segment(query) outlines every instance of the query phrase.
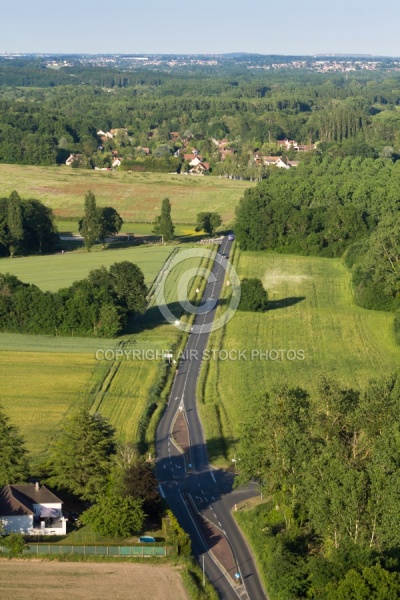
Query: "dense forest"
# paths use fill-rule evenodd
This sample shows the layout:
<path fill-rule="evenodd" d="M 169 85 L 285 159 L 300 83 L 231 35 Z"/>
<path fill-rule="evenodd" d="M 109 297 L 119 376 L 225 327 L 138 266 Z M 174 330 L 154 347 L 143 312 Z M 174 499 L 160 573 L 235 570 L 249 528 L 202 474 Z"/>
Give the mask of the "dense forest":
<path fill-rule="evenodd" d="M 269 393 L 263 393 L 249 401 L 243 425 L 240 445 L 241 467 L 238 483 L 245 483 L 255 478 L 264 493 L 271 497 L 271 502 L 260 506 L 249 528 L 258 534 L 253 537 L 266 579 L 271 599 L 316 598 L 320 600 L 377 599 L 388 600 L 398 598 L 400 593 L 400 569 L 398 511 L 400 492 L 399 450 L 400 430 L 400 382 L 398 374 L 383 381 L 373 381 L 366 390 L 345 389 L 326 379 L 321 379 L 317 396 L 312 400 L 307 391 L 299 388 L 281 388 Z"/>
<path fill-rule="evenodd" d="M 182 139 L 196 147 L 209 164 L 214 174 L 256 175 L 247 168 L 254 166 L 254 151 L 258 149 L 265 154 L 276 154 L 279 150 L 275 142 L 287 138 L 304 144 L 319 143 L 318 150 L 336 156 L 352 156 L 396 158 L 400 150 L 400 77 L 395 73 L 356 73 L 349 75 L 308 73 L 256 73 L 242 70 L 238 73 L 179 74 L 153 71 L 126 72 L 102 68 L 75 66 L 59 70 L 47 69 L 38 61 L 19 60 L 9 64 L 5 61 L 0 62 L 0 162 L 45 165 L 64 163 L 71 153 L 79 155 L 79 166 L 108 168 L 116 155 L 134 164 L 137 160 L 148 170 L 178 169 L 182 160 L 174 162 L 174 154 L 183 147 Z M 227 139 L 234 153 L 223 168 L 212 139 Z M 121 130 L 113 139 L 99 139 L 98 131 Z M 166 166 L 160 158 L 172 161 Z M 147 160 L 149 152 L 153 162 Z"/>
<path fill-rule="evenodd" d="M 317 156 L 306 160 L 296 169 L 288 171 L 274 170 L 267 179 L 247 191 L 238 208 L 235 229 L 241 248 L 249 250 L 274 250 L 280 252 L 316 255 L 330 257 L 341 257 L 346 251 L 345 262 L 352 269 L 356 301 L 366 308 L 391 310 L 400 308 L 400 163 L 385 159 L 375 159 L 358 157 L 336 158 Z"/>

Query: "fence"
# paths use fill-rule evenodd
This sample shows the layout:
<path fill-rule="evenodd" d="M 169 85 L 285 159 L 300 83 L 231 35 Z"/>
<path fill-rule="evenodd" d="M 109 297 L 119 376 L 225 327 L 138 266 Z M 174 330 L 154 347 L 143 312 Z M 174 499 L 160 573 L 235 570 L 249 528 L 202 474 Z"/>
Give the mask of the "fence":
<path fill-rule="evenodd" d="M 164 557 L 174 549 L 164 546 L 111 546 L 89 545 L 67 545 L 45 544 L 29 544 L 24 548 L 24 553 L 37 555 L 46 554 L 52 554 L 67 555 L 72 554 L 76 555 L 93 556 L 147 557 Z M 4 554 L 8 552 L 7 548 L 0 546 L 0 553 Z"/>

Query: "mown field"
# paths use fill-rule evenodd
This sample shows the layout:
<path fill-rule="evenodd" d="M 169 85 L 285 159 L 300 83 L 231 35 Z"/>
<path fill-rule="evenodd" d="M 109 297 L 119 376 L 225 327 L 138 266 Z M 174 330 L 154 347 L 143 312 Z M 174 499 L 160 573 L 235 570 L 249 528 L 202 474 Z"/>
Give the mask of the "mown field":
<path fill-rule="evenodd" d="M 243 350 L 246 356 L 241 360 L 208 361 L 204 368 L 201 381 L 207 376 L 204 393 L 205 404 L 201 405 L 201 413 L 208 437 L 211 441 L 210 452 L 218 460 L 226 449 L 232 456 L 240 431 L 241 416 L 248 396 L 282 383 L 308 388 L 312 393 L 316 390 L 320 376 L 324 374 L 347 386 L 363 386 L 370 378 L 382 376 L 400 368 L 400 348 L 395 342 L 392 331 L 393 315 L 389 313 L 364 310 L 353 303 L 350 273 L 339 260 L 309 257 L 288 256 L 269 253 L 246 253 L 239 254 L 238 269 L 240 277 L 260 277 L 269 294 L 270 310 L 263 314 L 238 312 L 225 328 L 214 333 L 210 341 L 210 349 Z M 251 351 L 269 352 L 268 358 L 257 355 Z M 297 359 L 299 350 L 304 354 L 304 360 Z M 226 448 L 221 443 L 221 435 L 226 440 Z"/>
<path fill-rule="evenodd" d="M 155 237 L 153 231 L 154 223 L 140 223 L 124 222 L 121 229 L 121 233 L 131 233 L 138 237 L 145 236 L 150 236 Z M 195 240 L 203 235 L 195 231 L 194 226 L 186 225 L 177 223 L 175 226 L 175 237 L 180 240 L 189 241 L 197 241 Z M 62 234 L 73 233 L 78 233 L 79 231 L 78 220 L 67 219 L 63 218 L 64 219 L 56 219 L 57 230 Z"/>
<path fill-rule="evenodd" d="M 132 262 L 138 265 L 145 275 L 146 284 L 149 286 L 155 278 L 161 267 L 172 250 L 172 246 L 163 246 L 143 246 L 104 250 L 75 252 L 70 253 L 41 256 L 18 257 L 13 259 L 7 258 L 0 259 L 0 272 L 14 274 L 23 282 L 34 284 L 46 291 L 56 291 L 63 287 L 67 287 L 75 281 L 86 277 L 92 269 L 96 269 L 102 266 L 108 267 L 117 262 L 126 261 Z"/>
<path fill-rule="evenodd" d="M 87 403 L 110 419 L 121 441 L 137 441 L 139 421 L 148 403 L 155 395 L 154 385 L 165 375 L 166 363 L 159 354 L 174 349 L 181 338 L 178 330 L 164 322 L 158 308 L 152 307 L 148 316 L 136 325 L 136 332 L 116 340 L 68 337 L 34 336 L 11 334 L 0 334 L 0 379 L 2 383 L 0 402 L 26 441 L 28 449 L 37 457 L 46 450 L 51 440 L 60 428 L 68 412 L 81 403 Z M 145 252 L 150 253 L 144 269 L 147 280 L 152 280 L 163 264 L 171 249 L 150 247 L 141 250 L 145 260 Z M 167 304 L 172 305 L 177 299 L 176 281 L 187 268 L 200 267 L 201 258 L 193 258 L 180 264 L 174 277 L 167 278 L 165 293 Z M 46 257 L 35 257 L 32 264 L 37 264 L 36 282 L 45 289 L 55 288 L 54 282 L 49 282 L 50 272 L 44 268 Z M 91 259 L 96 254 L 102 257 L 113 256 L 125 251 L 109 251 L 82 255 Z M 122 344 L 127 353 L 124 357 L 114 360 L 113 351 Z M 142 352 L 139 357 L 134 357 L 133 350 Z M 66 255 L 50 259 L 65 259 Z M 30 277 L 36 277 L 34 268 Z M 75 280 L 78 267 L 75 263 Z M 8 261 L 14 265 L 17 260 Z"/>
<path fill-rule="evenodd" d="M 36 198 L 54 209 L 56 215 L 67 217 L 82 215 L 84 196 L 89 189 L 93 191 L 99 206 L 113 206 L 127 222 L 153 222 L 160 211 L 161 200 L 167 196 L 171 201 L 173 221 L 177 223 L 195 223 L 197 213 L 204 211 L 216 211 L 220 213 L 225 224 L 232 223 L 235 208 L 244 192 L 251 184 L 245 181 L 236 181 L 214 177 L 204 177 L 151 173 L 102 172 L 88 170 L 72 169 L 65 166 L 55 167 L 39 167 L 1 164 L 0 169 L 0 196 L 7 195 L 16 189 L 22 198 Z"/>
<path fill-rule="evenodd" d="M 75 600 L 125 600 L 128 596 L 140 600 L 146 600 L 150 597 L 154 600 L 188 600 L 189 596 L 185 590 L 179 571 L 171 566 L 127 563 L 91 563 L 6 560 L 0 561 L 0 596 L 5 600 L 41 600 L 45 595 L 53 600 L 64 600 L 69 597 Z"/>

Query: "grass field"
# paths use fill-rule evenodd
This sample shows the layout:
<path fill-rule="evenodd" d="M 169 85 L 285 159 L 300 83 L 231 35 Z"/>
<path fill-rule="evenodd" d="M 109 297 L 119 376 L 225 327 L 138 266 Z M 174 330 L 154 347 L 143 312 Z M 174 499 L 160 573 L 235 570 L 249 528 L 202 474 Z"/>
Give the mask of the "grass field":
<path fill-rule="evenodd" d="M 121 229 L 121 233 L 133 233 L 136 237 L 145 236 L 154 236 L 153 231 L 154 223 L 140 223 L 124 222 Z M 192 237 L 195 241 L 199 237 L 199 233 L 195 231 L 193 226 L 182 224 L 175 224 L 175 237 L 179 239 L 186 238 L 189 242 Z M 78 220 L 67 219 L 56 219 L 57 230 L 62 234 L 71 233 L 79 233 Z"/>
<path fill-rule="evenodd" d="M 220 213 L 225 224 L 232 223 L 235 207 L 246 189 L 254 184 L 247 182 L 211 177 L 199 177 L 152 173 L 101 172 L 92 170 L 71 169 L 65 166 L 55 167 L 41 167 L 14 165 L 0 165 L 0 196 L 8 195 L 16 189 L 22 198 L 36 198 L 54 209 L 56 215 L 65 216 L 78 216 L 82 214 L 84 197 L 89 189 L 93 191 L 99 206 L 113 206 L 127 222 L 153 222 L 160 211 L 161 201 L 164 197 L 170 198 L 172 206 L 172 216 L 175 223 L 195 223 L 197 213 L 203 211 L 216 211 Z"/>
<path fill-rule="evenodd" d="M 178 569 L 167 565 L 155 565 L 127 563 L 103 563 L 51 562 L 32 560 L 11 560 L 1 559 L 0 564 L 0 597 L 5 600 L 40 600 L 44 597 L 50 597 L 54 600 L 64 600 L 69 597 L 78 600 L 124 600 L 129 597 L 138 600 L 188 600 L 190 596 L 186 592 Z"/>
<path fill-rule="evenodd" d="M 129 353 L 122 359 L 114 360 L 113 351 L 121 340 L 108 340 L 88 338 L 39 336 L 0 334 L 0 379 L 2 383 L 0 402 L 26 441 L 28 449 L 37 457 L 46 450 L 51 440 L 60 428 L 65 417 L 74 406 L 85 402 L 111 420 L 121 441 L 137 441 L 139 421 L 148 403 L 154 396 L 154 384 L 161 379 L 166 369 L 166 361 L 157 355 L 154 360 L 151 352 L 171 351 L 178 344 L 180 337 L 178 330 L 165 323 L 157 308 L 151 307 L 151 320 L 148 315 L 136 326 L 137 332 L 123 338 L 124 349 Z M 20 272 L 21 279 L 33 281 L 45 289 L 54 289 L 67 283 L 66 278 L 68 273 L 72 281 L 77 278 L 77 273 L 94 267 L 92 260 L 97 257 L 102 260 L 96 266 L 103 264 L 105 258 L 112 258 L 111 262 L 129 258 L 143 266 L 147 281 L 152 281 L 162 266 L 171 249 L 163 247 L 147 247 L 127 250 L 82 254 L 84 261 L 79 267 L 76 262 L 80 255 L 73 255 L 74 260 L 68 263 L 70 270 L 60 275 L 57 260 L 70 259 L 68 255 L 9 260 L 12 266 L 24 263 L 23 277 Z M 194 258 L 180 263 L 174 278 L 168 278 L 165 291 L 166 302 L 172 306 L 177 300 L 176 282 L 187 268 L 196 268 L 200 266 L 201 258 Z M 96 350 L 111 351 L 107 360 L 96 360 Z M 139 358 L 133 359 L 132 350 L 141 351 Z M 140 254 L 141 260 L 131 257 L 136 252 Z"/>
<path fill-rule="evenodd" d="M 0 273 L 13 273 L 23 282 L 35 284 L 43 290 L 56 291 L 62 287 L 67 287 L 75 281 L 86 277 L 91 270 L 104 266 L 108 267 L 117 262 L 128 261 L 135 263 L 141 268 L 145 276 L 146 284 L 150 285 L 155 278 L 161 267 L 172 250 L 172 246 L 163 246 L 143 246 L 87 252 L 88 251 L 42 256 L 19 257 L 11 259 L 7 258 L 0 259 Z"/>
<path fill-rule="evenodd" d="M 393 315 L 383 312 L 364 310 L 353 303 L 350 274 L 339 260 L 308 257 L 288 256 L 269 253 L 241 253 L 238 268 L 240 277 L 260 277 L 269 293 L 270 310 L 264 314 L 237 312 L 226 328 L 215 332 L 210 341 L 210 349 L 245 350 L 245 358 L 238 361 L 222 360 L 209 362 L 205 367 L 208 371 L 204 394 L 205 402 L 201 411 L 208 438 L 215 442 L 215 454 L 212 446 L 210 452 L 217 456 L 221 451 L 220 439 L 222 434 L 229 446 L 239 435 L 241 416 L 248 396 L 269 389 L 275 385 L 286 383 L 315 391 L 320 374 L 325 374 L 346 386 L 364 386 L 370 378 L 382 376 L 398 369 L 400 362 L 400 347 L 396 345 L 392 331 Z M 304 360 L 288 360 L 288 350 L 304 352 Z M 268 358 L 252 355 L 252 350 L 270 351 Z"/>

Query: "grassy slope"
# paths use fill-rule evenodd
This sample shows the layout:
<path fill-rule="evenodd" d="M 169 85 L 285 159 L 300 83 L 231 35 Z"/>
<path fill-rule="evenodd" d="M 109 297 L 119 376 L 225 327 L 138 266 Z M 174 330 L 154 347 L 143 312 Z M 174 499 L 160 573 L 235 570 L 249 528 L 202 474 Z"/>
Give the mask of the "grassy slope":
<path fill-rule="evenodd" d="M 194 223 L 198 212 L 209 210 L 220 212 L 225 223 L 230 223 L 233 219 L 235 207 L 246 189 L 252 185 L 248 182 L 230 180 L 213 177 L 198 177 L 151 173 L 104 172 L 56 167 L 42 167 L 11 165 L 0 165 L 0 196 L 7 195 L 15 188 L 24 198 L 35 197 L 54 209 L 56 214 L 62 216 L 76 216 L 82 214 L 84 194 L 90 189 L 94 192 L 99 206 L 114 206 L 127 222 L 152 222 L 159 213 L 161 201 L 165 196 L 171 199 L 173 219 L 177 223 Z"/>
<path fill-rule="evenodd" d="M 393 314 L 366 310 L 353 305 L 350 274 L 339 260 L 256 253 L 242 253 L 239 262 L 239 276 L 255 276 L 261 278 L 272 302 L 272 309 L 265 314 L 243 313 L 237 312 L 226 328 L 213 334 L 210 344 L 211 348 L 235 349 L 246 350 L 248 359 L 236 362 L 226 361 L 210 361 L 205 393 L 206 404 L 201 411 L 208 436 L 212 441 L 211 453 L 217 455 L 221 452 L 220 436 L 222 432 L 228 443 L 239 436 L 242 409 L 248 395 L 284 382 L 314 390 L 322 372 L 348 386 L 363 386 L 369 378 L 386 374 L 398 368 L 400 361 L 400 347 L 396 346 L 392 332 Z M 249 360 L 252 348 L 265 350 L 304 350 L 305 360 Z M 278 308 L 281 299 L 287 299 L 288 307 Z"/>

